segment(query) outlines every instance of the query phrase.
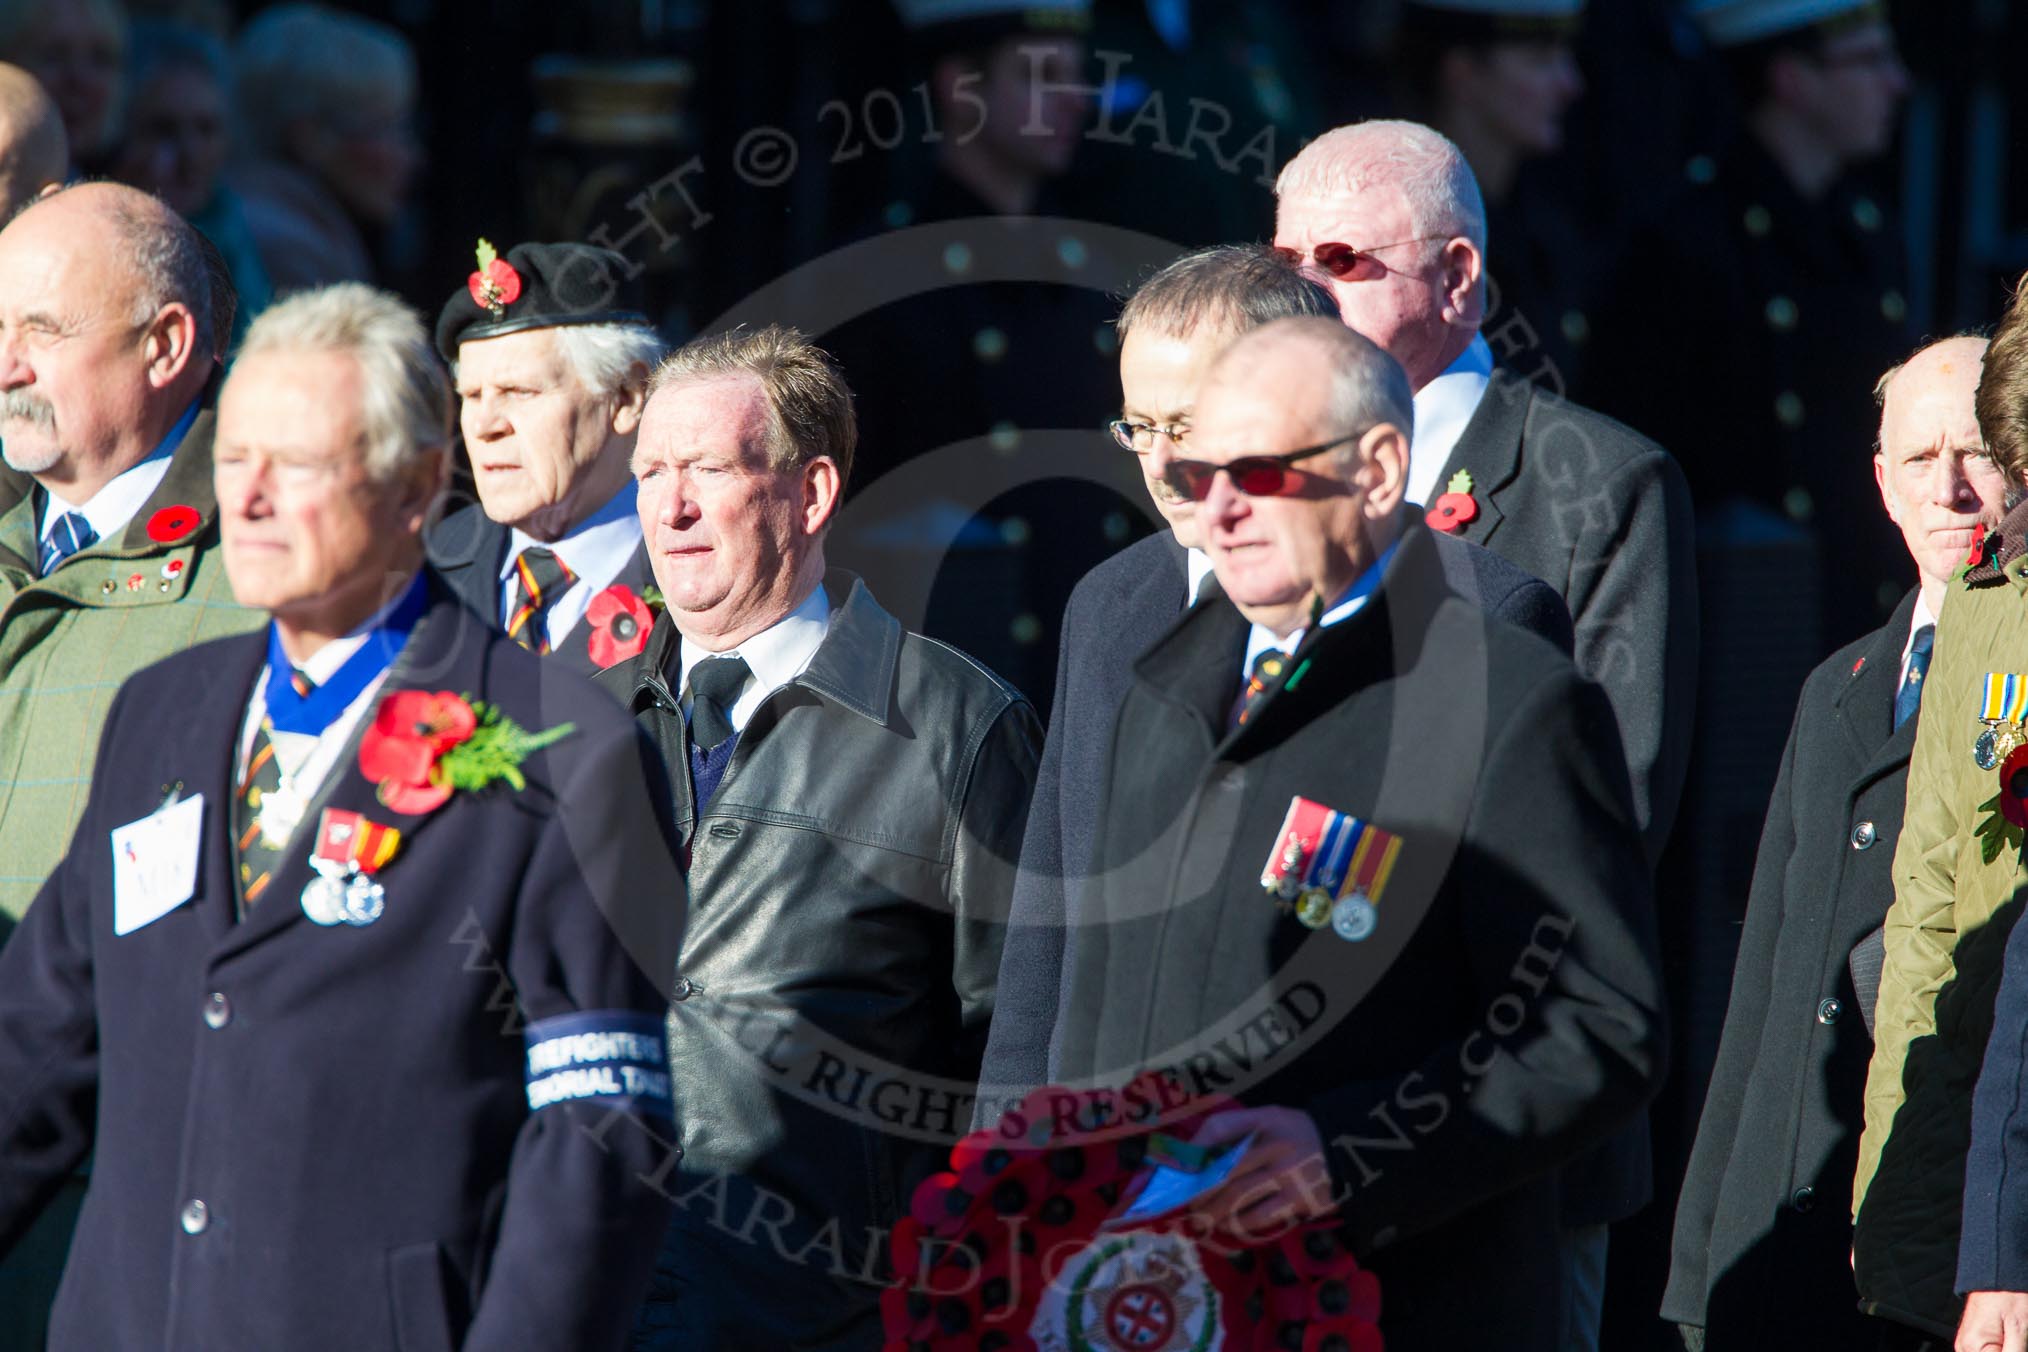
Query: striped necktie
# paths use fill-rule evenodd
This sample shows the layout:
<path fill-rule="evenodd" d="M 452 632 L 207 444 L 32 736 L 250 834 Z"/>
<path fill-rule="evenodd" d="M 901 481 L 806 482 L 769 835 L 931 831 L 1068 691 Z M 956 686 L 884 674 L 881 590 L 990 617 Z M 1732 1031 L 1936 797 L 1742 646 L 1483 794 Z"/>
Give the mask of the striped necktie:
<path fill-rule="evenodd" d="M 1257 655 L 1244 688 L 1235 704 L 1232 717 L 1234 726 L 1244 725 L 1277 683 L 1287 665 L 1287 655 L 1275 648 L 1267 648 Z"/>
<path fill-rule="evenodd" d="M 1907 673 L 1896 695 L 1894 703 L 1894 727 L 1898 729 L 1919 710 L 1922 688 L 1934 647 L 1935 629 L 1934 624 L 1924 624 L 1914 632 L 1908 660 Z"/>
<path fill-rule="evenodd" d="M 48 576 L 66 559 L 96 542 L 99 537 L 86 518 L 78 512 L 65 512 L 52 523 L 43 541 L 41 559 L 41 575 Z"/>
<path fill-rule="evenodd" d="M 242 914 L 260 899 L 282 854 L 285 845 L 271 841 L 263 831 L 260 816 L 264 801 L 280 788 L 281 777 L 270 735 L 270 724 L 264 717 L 254 739 L 248 766 L 232 801 L 236 861 L 236 879 Z"/>
<path fill-rule="evenodd" d="M 508 620 L 507 634 L 519 645 L 541 656 L 551 652 L 546 623 L 547 611 L 576 580 L 575 574 L 553 551 L 541 546 L 529 546 L 515 559 L 515 569 L 520 582 L 522 599 Z"/>

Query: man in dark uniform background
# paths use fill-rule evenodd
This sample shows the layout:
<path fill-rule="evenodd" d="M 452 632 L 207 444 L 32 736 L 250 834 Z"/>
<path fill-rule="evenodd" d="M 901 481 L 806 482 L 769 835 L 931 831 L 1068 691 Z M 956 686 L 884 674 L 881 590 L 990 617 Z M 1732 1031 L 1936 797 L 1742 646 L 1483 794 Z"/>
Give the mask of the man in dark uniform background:
<path fill-rule="evenodd" d="M 1957 337 L 1925 348 L 1879 381 L 1880 437 L 1874 472 L 1888 516 L 1898 526 L 1919 578 L 1885 627 L 1833 654 L 1811 674 L 1800 702 L 1762 836 L 1723 1036 L 1677 1213 L 1673 1263 L 1663 1316 L 1698 1332 L 1710 1352 L 1771 1346 L 1862 1348 L 1879 1338 L 1879 1322 L 1859 1313 L 1850 1262 L 1849 1211 L 1881 958 L 1879 930 L 1895 891 L 1892 870 L 1922 687 L 1949 581 L 1968 553 L 1975 525 L 1997 526 L 2012 484 L 1984 447 L 1974 409 L 1985 340 Z"/>
<path fill-rule="evenodd" d="M 455 376 L 464 441 L 479 499 L 446 517 L 429 534 L 433 562 L 472 610 L 495 619 L 517 643 L 587 675 L 639 650 L 647 629 L 645 601 L 652 579 L 638 521 L 629 463 L 649 375 L 664 346 L 635 304 L 626 260 L 611 251 L 574 243 L 518 245 L 500 257 L 482 240 L 479 271 L 446 303 L 436 325 L 436 346 Z M 600 595 L 615 587 L 623 589 L 633 604 Z"/>
<path fill-rule="evenodd" d="M 1903 591 L 1901 551 L 1849 463 L 1874 435 L 1873 414 L 1862 394 L 1867 382 L 1912 347 L 1901 235 L 1865 168 L 1889 148 L 1908 79 L 1882 6 L 1862 0 L 1702 0 L 1692 8 L 1705 34 L 1732 71 L 1743 126 L 1727 151 L 1690 162 L 1691 179 L 1635 232 L 1596 325 L 1595 363 L 1585 396 L 1672 447 L 1689 478 L 1700 513 L 1742 497 L 1815 533 L 1821 562 L 1822 644 L 1841 644 L 1878 625 Z"/>

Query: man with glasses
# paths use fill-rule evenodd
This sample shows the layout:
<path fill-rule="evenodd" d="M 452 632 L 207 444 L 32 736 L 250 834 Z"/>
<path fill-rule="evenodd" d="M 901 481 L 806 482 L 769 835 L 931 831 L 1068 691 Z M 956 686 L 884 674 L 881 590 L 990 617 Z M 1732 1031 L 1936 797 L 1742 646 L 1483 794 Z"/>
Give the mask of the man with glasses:
<path fill-rule="evenodd" d="M 1248 245 L 1213 247 L 1180 257 L 1140 285 L 1118 319 L 1123 417 L 1110 424 L 1115 442 L 1135 455 L 1151 501 L 1167 528 L 1133 545 L 1094 569 L 1079 582 L 1066 609 L 1048 732 L 1027 825 L 980 1094 L 979 1125 L 991 1124 L 1001 1106 L 1054 1076 L 1050 1055 L 1066 953 L 1090 919 L 1075 905 L 1092 842 L 1090 833 L 1115 716 L 1133 678 L 1133 659 L 1155 643 L 1202 594 L 1215 593 L 1200 520 L 1202 479 L 1172 474 L 1187 450 L 1198 386 L 1213 361 L 1237 337 L 1277 317 L 1339 317 L 1330 292 L 1266 247 Z M 1562 601 L 1547 585 L 1486 550 L 1438 533 L 1432 539 L 1449 585 L 1489 613 L 1571 650 L 1571 627 Z"/>
<path fill-rule="evenodd" d="M 1330 1216 L 1383 1290 L 1381 1328 L 1391 1352 L 1477 1347 L 1495 1330 L 1502 1348 L 1552 1350 L 1565 1324 L 1557 1238 L 1560 1165 L 1628 1120 L 1659 1082 L 1664 1039 L 1649 880 L 1609 703 L 1554 646 L 1490 618 L 1448 587 L 1430 529 L 1403 514 L 1414 413 L 1402 369 L 1371 343 L 1326 318 L 1264 324 L 1232 344 L 1205 376 L 1188 445 L 1169 476 L 1191 494 L 1225 604 L 1196 606 L 1134 665 L 1095 815 L 1093 904 L 1114 922 L 1079 934 L 1067 971 L 1057 1062 L 1065 1079 L 1115 1085 L 1160 1070 L 1185 1111 L 1208 1096 L 1236 1099 L 1193 1134 L 1197 1146 L 1244 1146 L 1228 1181 L 1191 1204 L 1197 1220 L 1239 1235 Z"/>
<path fill-rule="evenodd" d="M 1487 247 L 1484 207 L 1475 177 L 1456 146 L 1426 126 L 1379 120 L 1336 129 L 1310 143 L 1278 176 L 1275 243 L 1328 283 L 1350 327 L 1399 361 L 1415 393 L 1415 426 L 1404 496 L 1429 509 L 1431 524 L 1495 551 L 1558 589 L 1574 622 L 1577 667 L 1611 697 L 1651 867 L 1668 839 L 1687 770 L 1697 646 L 1693 524 L 1683 476 L 1666 451 L 1627 428 L 1553 395 L 1497 364 L 1483 321 Z M 1649 1141 L 1641 1128 L 1569 1173 L 1564 1198 L 1576 1346 L 1594 1346 L 1603 1289 L 1607 1224 L 1635 1214 L 1652 1195 Z M 1493 334 L 1507 357 L 1526 359 L 1509 324 Z"/>

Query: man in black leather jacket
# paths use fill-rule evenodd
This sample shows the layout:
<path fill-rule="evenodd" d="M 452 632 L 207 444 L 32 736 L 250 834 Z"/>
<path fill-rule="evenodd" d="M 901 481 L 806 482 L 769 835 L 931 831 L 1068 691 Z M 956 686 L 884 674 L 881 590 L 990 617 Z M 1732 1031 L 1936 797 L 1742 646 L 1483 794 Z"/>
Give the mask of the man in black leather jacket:
<path fill-rule="evenodd" d="M 647 1349 L 877 1348 L 886 1228 L 968 1125 L 1041 735 L 1033 709 L 1016 691 L 957 650 L 907 632 L 852 578 L 825 578 L 823 541 L 849 471 L 856 435 L 850 396 L 833 362 L 793 331 L 773 327 L 695 341 L 656 373 L 633 459 L 639 507 L 654 574 L 668 604 L 637 656 L 600 674 L 663 748 L 694 901 L 670 1009 L 669 1037 L 682 1151 L 659 1179 L 678 1204 L 634 1345 Z"/>

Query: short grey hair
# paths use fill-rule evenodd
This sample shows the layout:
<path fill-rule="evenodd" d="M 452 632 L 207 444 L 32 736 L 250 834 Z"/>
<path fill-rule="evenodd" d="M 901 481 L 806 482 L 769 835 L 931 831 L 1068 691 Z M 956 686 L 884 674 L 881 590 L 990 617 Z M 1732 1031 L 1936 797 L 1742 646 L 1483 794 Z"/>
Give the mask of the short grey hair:
<path fill-rule="evenodd" d="M 1233 336 L 1280 318 L 1310 316 L 1339 320 L 1340 308 L 1328 288 L 1302 273 L 1295 263 L 1269 245 L 1218 245 L 1183 255 L 1146 278 L 1127 301 L 1115 325 L 1121 340 L 1136 328 L 1147 327 L 1167 337 L 1188 338 L 1201 330 Z"/>
<path fill-rule="evenodd" d="M 1334 434 L 1356 440 L 1383 423 L 1396 427 L 1405 438 L 1412 438 L 1414 422 L 1413 398 L 1405 371 L 1388 352 L 1340 322 L 1316 317 L 1275 320 L 1235 340 L 1214 367 L 1218 381 L 1240 380 L 1257 367 L 1287 363 L 1291 347 L 1305 349 L 1326 363 L 1325 417 Z M 1341 470 L 1349 460 L 1349 447 L 1341 445 L 1332 460 Z"/>
<path fill-rule="evenodd" d="M 410 42 L 396 29 L 377 21 L 310 3 L 290 3 L 263 10 L 242 28 L 234 46 L 236 133 L 249 154 L 278 157 L 285 149 L 289 128 L 304 120 L 345 122 L 361 100 L 383 92 L 412 99 L 417 86 L 417 63 Z"/>
<path fill-rule="evenodd" d="M 1274 186 L 1277 198 L 1364 193 L 1386 185 L 1401 192 L 1407 203 L 1411 224 L 1418 236 L 1465 237 L 1484 255 L 1487 247 L 1486 210 L 1475 175 L 1457 146 L 1436 130 L 1412 121 L 1376 119 L 1334 128 L 1308 144 L 1281 171 Z M 1357 244 L 1377 244 L 1389 241 L 1346 241 Z"/>
<path fill-rule="evenodd" d="M 647 389 L 651 400 L 667 388 L 689 382 L 750 378 L 760 385 L 771 424 L 769 461 L 775 471 L 789 472 L 823 456 L 837 463 L 841 481 L 849 481 L 858 436 L 852 393 L 836 360 L 793 327 L 769 325 L 756 331 L 742 327 L 692 340 L 667 357 L 656 370 Z"/>
<path fill-rule="evenodd" d="M 148 325 L 171 303 L 180 303 L 191 311 L 196 328 L 193 356 L 208 359 L 217 349 L 211 275 L 204 244 L 193 227 L 165 206 L 149 211 L 151 199 L 134 190 L 123 190 L 107 198 L 106 219 L 122 250 L 134 285 L 129 312 L 130 321 L 137 327 Z"/>
<path fill-rule="evenodd" d="M 581 325 L 561 325 L 553 328 L 556 349 L 584 388 L 595 395 L 610 397 L 644 387 L 668 349 L 657 331 L 640 324 L 609 323 Z"/>
<path fill-rule="evenodd" d="M 449 444 L 453 415 L 452 391 L 420 316 L 399 298 L 361 283 L 344 282 L 296 294 L 271 306 L 253 320 L 240 346 L 233 380 L 252 356 L 290 352 L 347 353 L 358 363 L 362 379 L 362 419 L 366 441 L 365 464 L 369 476 L 384 483 L 424 456 L 442 453 Z"/>

